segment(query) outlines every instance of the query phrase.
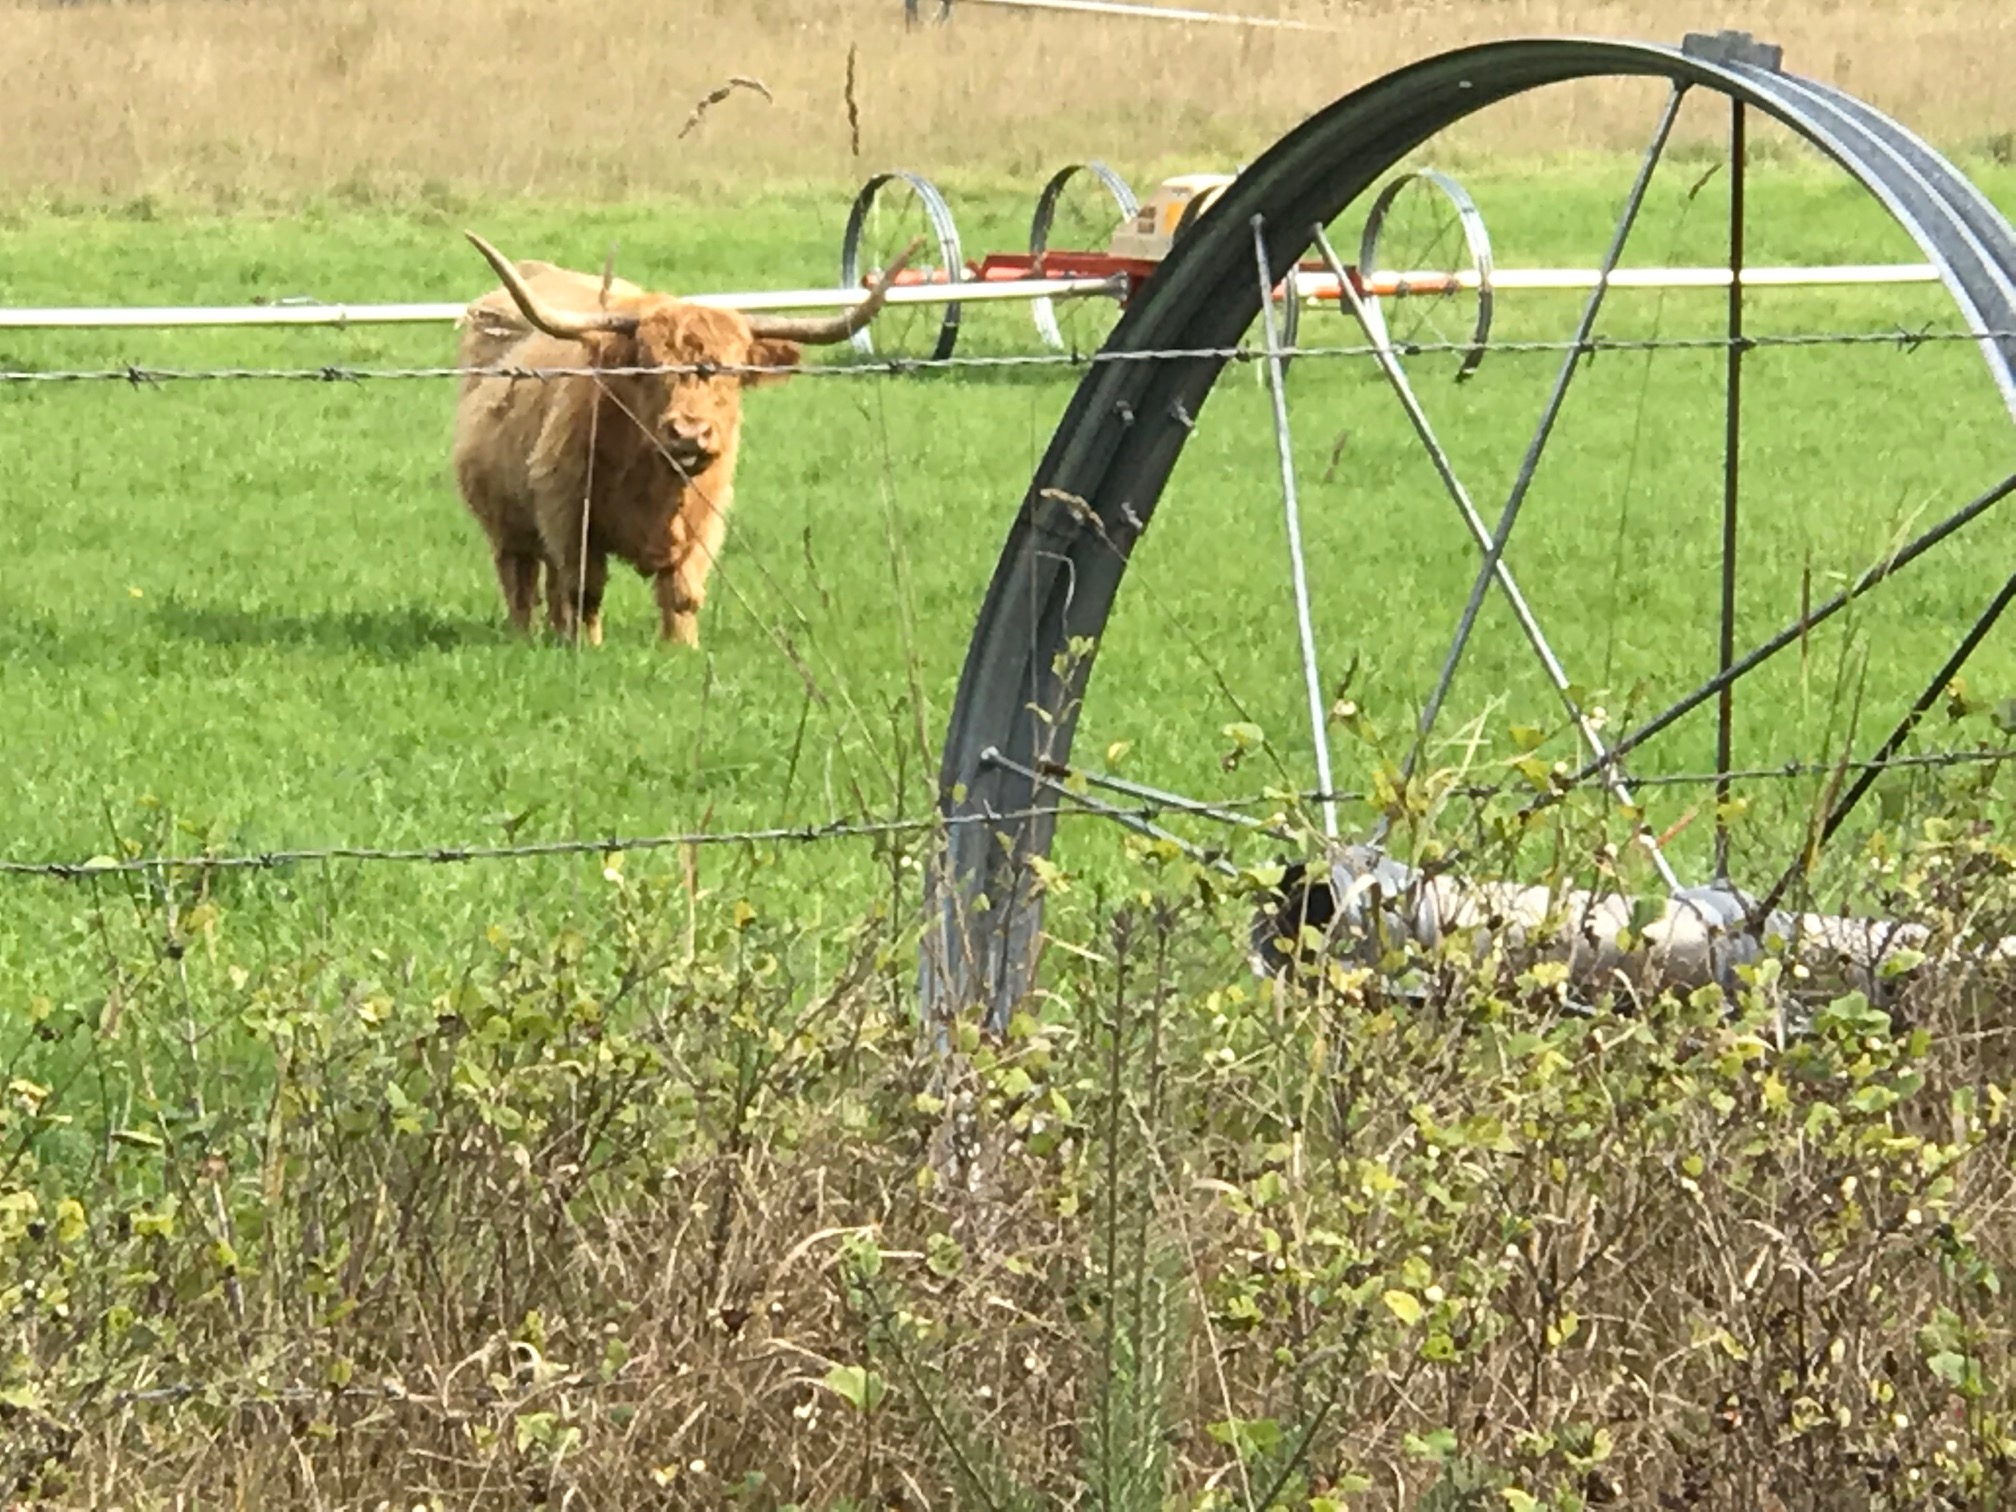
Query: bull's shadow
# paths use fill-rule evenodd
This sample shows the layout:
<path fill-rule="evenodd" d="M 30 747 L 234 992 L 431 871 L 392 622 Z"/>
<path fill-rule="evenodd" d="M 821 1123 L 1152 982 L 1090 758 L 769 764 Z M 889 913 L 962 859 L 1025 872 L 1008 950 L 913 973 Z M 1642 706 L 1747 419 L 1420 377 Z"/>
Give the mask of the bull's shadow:
<path fill-rule="evenodd" d="M 172 602 L 158 604 L 153 617 L 164 636 L 222 646 L 283 645 L 343 656 L 363 651 L 382 661 L 403 661 L 469 646 L 504 644 L 510 637 L 500 615 L 495 621 L 476 616 L 452 616 L 423 604 L 388 605 L 382 608 L 336 608 L 305 612 Z"/>

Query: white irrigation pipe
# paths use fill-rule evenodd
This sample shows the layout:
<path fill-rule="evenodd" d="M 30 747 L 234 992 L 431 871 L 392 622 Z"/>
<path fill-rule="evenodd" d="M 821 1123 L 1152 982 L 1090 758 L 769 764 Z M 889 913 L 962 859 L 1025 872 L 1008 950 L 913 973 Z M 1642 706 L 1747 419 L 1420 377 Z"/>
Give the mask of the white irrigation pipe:
<path fill-rule="evenodd" d="M 960 3 L 988 4 L 1013 9 L 1036 9 L 1195 23 L 1230 24 L 1268 28 L 1340 34 L 1342 29 L 1283 18 L 1253 17 L 1231 13 L 1125 3 L 1121 0 L 960 0 Z"/>
<path fill-rule="evenodd" d="M 1739 278 L 1743 287 L 1893 286 L 1936 282 L 1940 275 L 1929 263 L 1780 267 L 1744 267 Z M 1649 289 L 1727 289 L 1732 279 L 1728 267 L 1645 267 L 1616 269 L 1609 277 L 1607 287 Z M 1440 294 L 1479 287 L 1480 276 L 1475 268 L 1451 271 L 1376 272 L 1361 279 L 1365 291 L 1380 297 L 1413 294 Z M 1588 290 L 1597 284 L 1602 276 L 1597 269 L 1500 267 L 1489 274 L 1488 285 L 1495 290 Z M 1306 297 L 1337 299 L 1339 287 L 1333 274 L 1305 271 L 1298 273 L 1298 283 Z"/>
<path fill-rule="evenodd" d="M 0 308 L 0 329 L 58 329 L 300 326 L 311 327 L 444 323 L 460 319 L 465 303 L 301 304 L 215 307 L 78 307 Z M 899 286 L 888 292 L 888 305 L 1002 302 L 1118 293 L 1114 278 L 1080 277 L 1061 279 L 1013 279 Z M 1804 266 L 1800 267 L 1746 267 L 1740 276 L 1744 287 L 1894 286 L 1935 282 L 1939 275 L 1929 264 Z M 861 303 L 866 291 L 805 289 L 748 293 L 684 295 L 692 303 L 754 311 L 839 308 Z M 1444 294 L 1479 286 L 1475 269 L 1450 272 L 1377 272 L 1363 279 L 1365 291 L 1377 297 Z M 1727 288 L 1731 275 L 1727 268 L 1647 267 L 1618 269 L 1610 276 L 1609 287 L 1646 289 Z M 1597 269 L 1499 268 L 1490 275 L 1490 286 L 1499 290 L 1585 290 L 1601 278 Z M 1302 270 L 1297 281 L 1305 300 L 1338 298 L 1334 275 Z"/>
<path fill-rule="evenodd" d="M 453 322 L 463 316 L 467 303 L 324 304 L 314 303 L 216 307 L 96 307 L 0 308 L 0 329 L 54 329 L 303 326 L 309 327 Z M 1108 278 L 1080 278 L 899 286 L 888 291 L 887 305 L 1029 300 L 1040 297 L 1072 297 L 1117 292 L 1115 281 Z M 847 307 L 864 301 L 867 292 L 831 288 L 681 296 L 690 303 L 752 311 L 775 311 Z"/>

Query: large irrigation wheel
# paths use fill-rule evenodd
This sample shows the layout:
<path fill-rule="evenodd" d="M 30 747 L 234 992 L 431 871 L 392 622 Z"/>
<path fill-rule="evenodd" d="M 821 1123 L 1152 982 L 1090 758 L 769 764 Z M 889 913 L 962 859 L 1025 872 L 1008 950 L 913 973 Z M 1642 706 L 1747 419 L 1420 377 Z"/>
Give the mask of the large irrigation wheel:
<path fill-rule="evenodd" d="M 2011 417 L 2016 411 L 2016 234 L 1994 206 L 1921 139 L 1839 90 L 1781 71 L 1775 50 L 1725 33 L 1676 47 L 1570 39 L 1489 43 L 1430 58 L 1356 90 L 1295 129 L 1238 176 L 1137 294 L 1079 385 L 1023 498 L 974 628 L 942 755 L 945 843 L 931 878 L 922 986 L 936 1016 L 977 1008 L 998 1026 L 1033 987 L 1042 931 L 1041 862 L 1118 830 L 1057 820 L 1089 812 L 1224 865 L 1283 853 L 1263 822 L 1289 792 L 1309 829 L 1416 866 L 1388 805 L 1350 796 L 1374 769 L 1457 798 L 1476 776 L 1492 794 L 1456 826 L 1480 851 L 1504 843 L 1511 810 L 1583 801 L 1621 842 L 1595 848 L 1596 885 L 1742 900 L 1745 911 L 1811 896 L 1870 813 L 1961 771 L 1959 749 L 1908 766 L 1931 726 L 1956 748 L 1983 725 L 1954 723 L 1962 669 L 1998 689 L 1976 653 L 2016 665 L 1997 619 L 2016 592 Z M 1294 385 L 1219 382 L 1284 269 L 1334 258 L 1363 199 L 1442 134 L 1554 86 L 1642 107 L 1650 145 L 1600 196 L 1569 188 L 1591 212 L 1577 233 L 1517 215 L 1526 194 L 1474 188 L 1491 217 L 1498 276 L 1491 361 L 1469 382 L 1417 393 L 1391 344 L 1397 299 L 1353 308 L 1348 333 L 1373 355 L 1298 356 Z M 1757 134 L 1866 193 L 1829 198 L 1868 254 L 1922 258 L 1922 280 L 1850 297 L 1731 271 L 1764 261 L 1815 263 L 1803 219 L 1770 217 L 1748 144 Z M 1725 272 L 1702 293 L 1657 292 L 1597 273 L 1673 261 L 1690 235 Z M 1590 278 L 1512 295 L 1522 242 L 1597 264 Z M 1659 175 L 1682 111 L 1709 134 Z M 1443 359 L 1474 368 L 1475 321 L 1459 322 Z M 1752 826 L 1740 811 L 1750 800 L 1783 813 Z M 1653 246 L 1628 258 L 1641 220 Z"/>

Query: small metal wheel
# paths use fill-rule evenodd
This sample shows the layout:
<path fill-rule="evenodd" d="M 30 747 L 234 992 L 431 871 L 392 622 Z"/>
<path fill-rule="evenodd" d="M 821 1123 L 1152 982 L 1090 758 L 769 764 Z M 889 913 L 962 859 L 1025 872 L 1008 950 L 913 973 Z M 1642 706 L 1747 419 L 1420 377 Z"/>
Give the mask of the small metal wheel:
<path fill-rule="evenodd" d="M 876 174 L 863 185 L 851 207 L 843 239 L 840 283 L 847 289 L 862 287 L 882 270 L 912 238 L 922 235 L 936 258 L 915 261 L 898 277 L 897 287 L 960 283 L 966 276 L 957 230 L 944 196 L 927 178 L 902 169 Z M 931 303 L 889 304 L 875 322 L 850 338 L 862 355 L 880 355 L 940 361 L 952 355 L 957 341 L 962 307 L 955 301 L 941 306 Z"/>
<path fill-rule="evenodd" d="M 1455 380 L 1469 379 L 1483 358 L 1493 316 L 1493 253 L 1483 216 L 1467 191 L 1451 177 L 1430 167 L 1399 175 L 1385 185 L 1368 210 L 1361 239 L 1358 272 L 1367 285 L 1364 307 L 1374 340 L 1404 351 L 1415 343 L 1433 343 L 1453 349 L 1460 357 Z M 1383 289 L 1381 275 L 1402 275 L 1399 292 Z"/>
<path fill-rule="evenodd" d="M 1125 180 L 1103 163 L 1095 160 L 1064 167 L 1052 176 L 1041 191 L 1031 223 L 1028 250 L 1039 264 L 1046 251 L 1091 252 L 1104 250 L 1116 226 L 1132 218 L 1139 210 L 1138 198 Z M 1118 313 L 1121 301 L 1100 295 L 1064 300 L 1061 310 L 1049 296 L 1032 301 L 1031 312 L 1040 340 L 1052 351 L 1092 351 L 1102 344 Z M 1038 266 L 1031 276 L 1060 276 L 1043 273 Z"/>

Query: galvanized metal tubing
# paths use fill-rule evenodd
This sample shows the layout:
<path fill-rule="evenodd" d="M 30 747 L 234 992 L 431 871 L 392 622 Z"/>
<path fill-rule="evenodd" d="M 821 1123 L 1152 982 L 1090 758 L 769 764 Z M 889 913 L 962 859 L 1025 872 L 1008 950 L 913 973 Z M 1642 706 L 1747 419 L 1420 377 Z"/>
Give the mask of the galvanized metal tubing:
<path fill-rule="evenodd" d="M 940 771 L 941 811 L 970 821 L 951 826 L 927 874 L 927 927 L 919 964 L 923 1004 L 937 1018 L 976 1007 L 998 1026 L 1031 985 L 1043 908 L 1028 863 L 1048 853 L 1055 817 L 1006 818 L 1034 807 L 1036 756 L 1066 764 L 1095 656 L 1128 562 L 1227 359 L 1199 356 L 1096 363 L 1081 381 L 1025 493 L 978 616 L 948 727 Z M 1904 127 L 1839 91 L 1725 49 L 1720 56 L 1652 44 L 1566 39 L 1495 42 L 1451 51 L 1408 66 L 1350 93 L 1293 130 L 1244 171 L 1140 289 L 1107 340 L 1107 353 L 1232 349 L 1261 309 L 1252 228 L 1259 217 L 1268 267 L 1293 267 L 1315 234 L 1431 137 L 1474 112 L 1541 87 L 1587 78 L 1647 77 L 1720 94 L 1784 125 L 1830 158 L 1889 210 L 1940 276 L 2012 416 L 2016 406 L 2016 231 L 1962 175 Z M 1768 643 L 1711 679 L 1701 701 L 1774 652 Z M 1976 500 L 1938 529 L 1947 535 L 2000 499 L 2006 488 Z M 1627 738 L 1583 769 L 1582 780 L 1637 742 Z M 1895 558 L 1857 584 L 1863 590 L 1904 564 Z"/>
<path fill-rule="evenodd" d="M 1735 655 L 1736 573 L 1740 488 L 1741 396 L 1744 320 L 1742 273 L 1745 265 L 1745 208 L 1747 173 L 1747 115 L 1743 101 L 1731 102 L 1729 246 L 1728 263 L 1731 275 L 1728 288 L 1723 507 L 1719 646 L 1719 672 L 1728 673 Z M 1718 695 L 1717 728 L 1717 772 L 1722 775 L 1716 786 L 1715 871 L 1716 881 L 1728 881 L 1730 835 L 1727 815 L 1732 791 L 1727 775 L 1733 764 L 1733 716 L 1734 680 L 1725 682 Z"/>
<path fill-rule="evenodd" d="M 1376 349 L 1378 365 L 1393 390 L 1444 487 L 1454 501 L 1470 535 L 1488 553 L 1492 539 L 1395 354 L 1388 333 L 1373 308 L 1359 298 L 1341 272 L 1341 264 L 1325 233 L 1319 229 L 1315 239 L 1325 262 L 1338 277 L 1350 310 Z M 1571 680 L 1501 553 L 1490 570 L 1565 710 L 1593 756 L 1606 764 L 1605 783 L 1621 804 L 1635 807 L 1633 794 L 1593 722 L 1571 695 Z M 1662 879 L 1671 887 L 1679 884 L 1655 837 L 1644 831 L 1639 835 Z"/>
<path fill-rule="evenodd" d="M 1283 384 L 1284 368 L 1273 298 L 1274 276 L 1268 263 L 1263 221 L 1256 215 L 1251 224 L 1266 351 L 1265 362 L 1274 422 L 1298 633 L 1325 834 L 1337 836 L 1337 814 L 1327 733 L 1328 707 L 1322 688 L 1313 631 L 1290 426 Z"/>

